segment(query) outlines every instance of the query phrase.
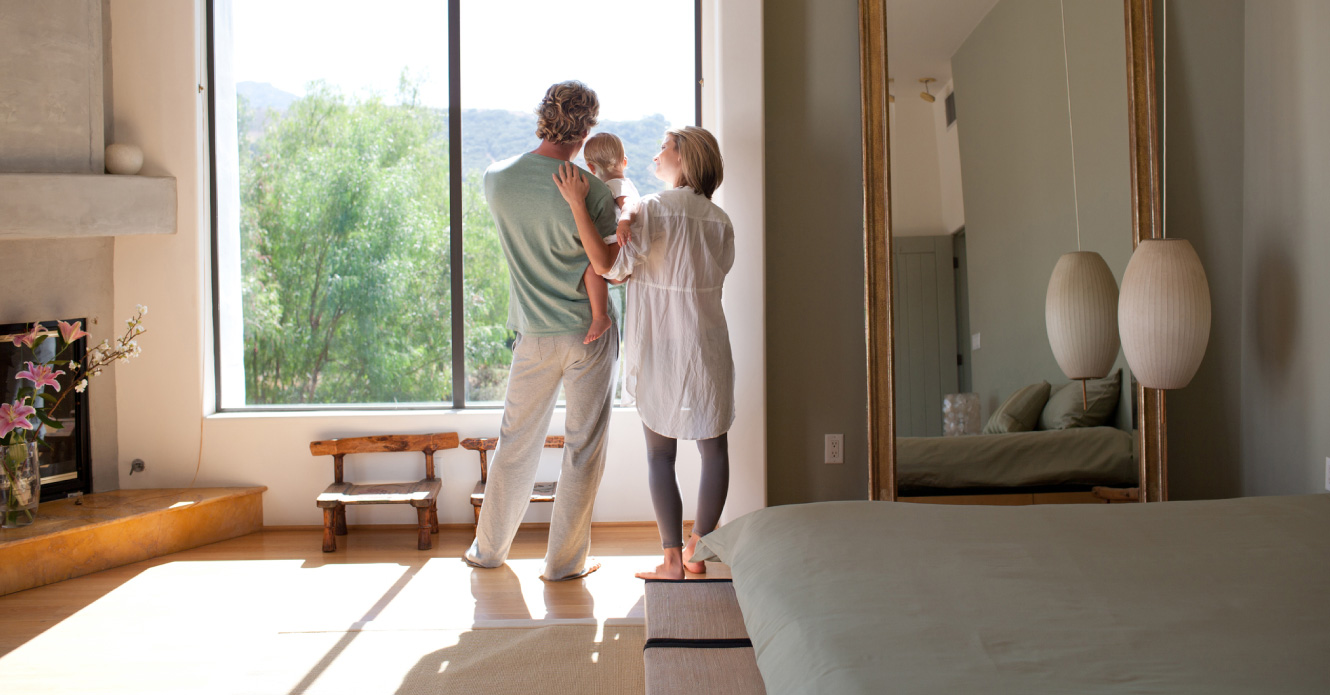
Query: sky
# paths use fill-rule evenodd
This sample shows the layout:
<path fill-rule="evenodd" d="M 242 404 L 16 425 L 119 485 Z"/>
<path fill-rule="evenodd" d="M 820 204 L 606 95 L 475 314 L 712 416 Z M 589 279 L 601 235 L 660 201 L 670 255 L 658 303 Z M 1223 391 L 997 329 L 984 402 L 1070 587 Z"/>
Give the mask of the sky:
<path fill-rule="evenodd" d="M 694 47 L 693 0 L 577 0 L 561 3 L 544 0 L 461 0 L 461 74 L 462 107 L 532 112 L 550 83 L 579 78 L 599 93 L 602 120 L 633 120 L 660 112 L 674 125 L 694 121 Z M 311 79 L 324 79 L 350 94 L 378 93 L 387 100 L 394 100 L 403 67 L 423 80 L 419 100 L 429 106 L 448 106 L 448 20 L 445 0 L 232 0 L 231 4 L 233 28 L 233 67 L 235 81 L 265 82 L 300 96 Z M 567 8 L 565 17 L 551 8 Z"/>

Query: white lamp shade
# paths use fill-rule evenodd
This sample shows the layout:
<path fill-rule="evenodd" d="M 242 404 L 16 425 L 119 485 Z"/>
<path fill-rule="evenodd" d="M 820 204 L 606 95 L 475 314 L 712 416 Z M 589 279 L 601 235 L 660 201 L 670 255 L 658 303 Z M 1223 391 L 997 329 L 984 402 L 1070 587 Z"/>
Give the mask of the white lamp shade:
<path fill-rule="evenodd" d="M 1158 389 L 1178 389 L 1187 386 L 1199 367 L 1207 347 L 1211 321 L 1211 307 L 1207 279 L 1199 258 L 1190 243 L 1182 239 L 1148 239 L 1140 242 L 1124 273 L 1118 313 L 1123 353 L 1133 373 L 1143 387 Z"/>
<path fill-rule="evenodd" d="M 1072 252 L 1061 256 L 1054 268 L 1046 296 L 1046 324 L 1049 341 L 1058 365 L 1069 379 L 1093 379 L 1106 377 L 1116 360 L 1120 345 L 1118 330 L 1118 286 L 1110 269 L 1102 257 L 1096 252 Z"/>

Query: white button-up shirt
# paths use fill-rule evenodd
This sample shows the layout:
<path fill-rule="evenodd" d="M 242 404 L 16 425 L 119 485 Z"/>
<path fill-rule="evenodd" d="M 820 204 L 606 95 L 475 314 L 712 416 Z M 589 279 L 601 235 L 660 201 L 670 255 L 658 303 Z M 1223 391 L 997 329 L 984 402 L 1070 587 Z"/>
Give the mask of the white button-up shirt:
<path fill-rule="evenodd" d="M 620 252 L 606 279 L 628 279 L 626 297 L 625 356 L 625 406 L 635 402 L 643 423 L 653 431 L 672 438 L 693 440 L 714 438 L 727 432 L 734 421 L 734 369 L 726 320 L 722 306 L 722 284 L 734 261 L 734 230 L 726 212 L 690 188 L 677 188 L 641 198 L 632 230 L 632 239 Z"/>

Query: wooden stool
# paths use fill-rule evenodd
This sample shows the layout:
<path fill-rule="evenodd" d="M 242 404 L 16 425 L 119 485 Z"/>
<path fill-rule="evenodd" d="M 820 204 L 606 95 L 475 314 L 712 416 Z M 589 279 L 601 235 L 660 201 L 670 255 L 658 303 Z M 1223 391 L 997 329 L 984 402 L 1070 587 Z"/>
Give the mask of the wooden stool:
<path fill-rule="evenodd" d="M 311 455 L 332 455 L 334 462 L 334 483 L 318 496 L 315 504 L 324 511 L 323 552 L 334 552 L 337 548 L 335 535 L 347 535 L 345 511 L 347 505 L 372 504 L 409 504 L 416 508 L 418 519 L 418 549 L 427 550 L 432 547 L 431 534 L 438 532 L 437 499 L 442 483 L 435 475 L 433 455 L 435 451 L 458 448 L 458 435 L 454 432 L 414 435 L 386 435 L 315 441 L 310 443 Z M 343 458 L 348 454 L 399 452 L 420 450 L 425 456 L 425 478 L 415 482 L 360 485 L 343 482 Z"/>
<path fill-rule="evenodd" d="M 480 461 L 480 479 L 470 497 L 473 508 L 476 524 L 478 525 L 486 488 L 488 463 L 487 454 L 497 448 L 498 438 L 469 438 L 461 441 L 462 448 L 479 452 Z M 553 502 L 556 497 L 557 482 L 536 482 L 529 501 L 534 502 Z M 543 448 L 564 449 L 564 436 L 548 436 Z"/>

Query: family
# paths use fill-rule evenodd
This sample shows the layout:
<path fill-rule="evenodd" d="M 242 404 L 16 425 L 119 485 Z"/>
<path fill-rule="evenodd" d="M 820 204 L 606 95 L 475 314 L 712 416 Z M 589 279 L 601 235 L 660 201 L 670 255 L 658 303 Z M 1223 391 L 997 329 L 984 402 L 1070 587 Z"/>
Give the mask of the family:
<path fill-rule="evenodd" d="M 727 433 L 734 420 L 734 370 L 722 300 L 723 281 L 734 261 L 734 232 L 727 214 L 710 200 L 724 173 L 716 138 L 702 128 L 687 126 L 669 129 L 653 162 L 666 190 L 642 198 L 623 174 L 627 162 L 621 141 L 607 132 L 588 138 L 600 112 L 597 93 L 578 81 L 551 85 L 537 109 L 537 149 L 490 166 L 484 177 L 484 188 L 510 272 L 510 329 L 516 332 L 500 436 L 474 541 L 463 559 L 473 567 L 494 568 L 504 564 L 529 500 L 545 438 L 562 384 L 566 403 L 565 448 L 542 578 L 548 581 L 575 580 L 600 568 L 589 560 L 592 510 L 605 463 L 619 341 L 618 329 L 608 313 L 606 282 L 626 283 L 625 394 L 636 402 L 647 442 L 649 485 L 664 552 L 664 563 L 637 576 L 646 579 L 683 579 L 685 572 L 704 573 L 705 563 L 691 561 L 697 539 L 716 528 L 727 495 L 729 472 Z M 678 439 L 696 440 L 703 460 L 695 523 L 687 543 L 683 539 L 682 501 L 674 469 Z M 571 163 L 583 148 L 590 175 Z"/>

